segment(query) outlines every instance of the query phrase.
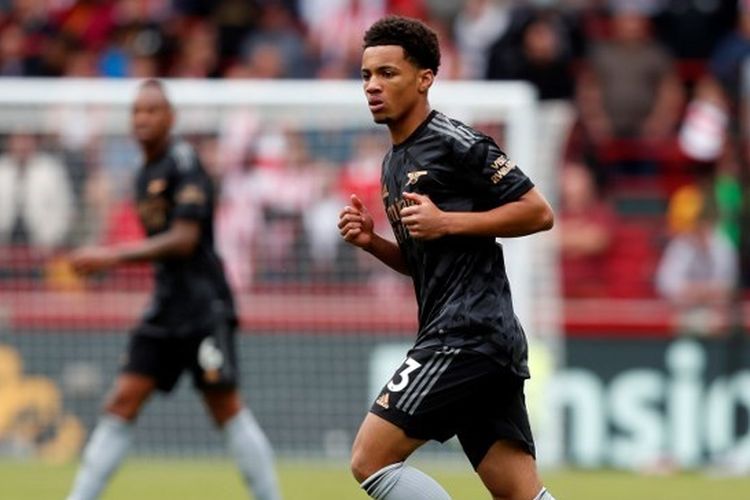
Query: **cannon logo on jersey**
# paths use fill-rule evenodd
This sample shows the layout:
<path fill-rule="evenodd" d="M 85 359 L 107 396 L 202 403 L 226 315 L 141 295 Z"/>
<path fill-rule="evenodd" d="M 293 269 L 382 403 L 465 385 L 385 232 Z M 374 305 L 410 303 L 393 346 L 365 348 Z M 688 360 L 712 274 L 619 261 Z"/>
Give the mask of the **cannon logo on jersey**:
<path fill-rule="evenodd" d="M 419 180 L 419 178 L 423 176 L 428 174 L 428 170 L 418 170 L 420 171 L 407 172 L 407 179 L 406 186 L 416 185 Z"/>

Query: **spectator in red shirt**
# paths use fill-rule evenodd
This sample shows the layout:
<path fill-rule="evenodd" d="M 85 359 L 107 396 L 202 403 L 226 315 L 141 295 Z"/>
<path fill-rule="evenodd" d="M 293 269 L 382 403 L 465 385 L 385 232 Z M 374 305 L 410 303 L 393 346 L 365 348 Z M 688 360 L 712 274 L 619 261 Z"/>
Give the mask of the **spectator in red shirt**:
<path fill-rule="evenodd" d="M 572 163 L 564 167 L 561 179 L 561 208 L 559 212 L 563 287 L 565 297 L 602 296 L 606 294 L 607 284 L 606 260 L 613 238 L 615 215 L 610 205 L 599 196 L 590 170 L 584 165 Z"/>

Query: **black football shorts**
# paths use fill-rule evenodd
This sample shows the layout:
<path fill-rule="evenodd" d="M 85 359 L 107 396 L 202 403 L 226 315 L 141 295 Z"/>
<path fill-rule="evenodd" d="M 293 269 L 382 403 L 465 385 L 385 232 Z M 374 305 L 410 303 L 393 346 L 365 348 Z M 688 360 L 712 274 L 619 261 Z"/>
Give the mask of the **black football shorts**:
<path fill-rule="evenodd" d="M 183 371 L 187 370 L 191 373 L 194 386 L 201 391 L 235 389 L 238 382 L 235 333 L 233 326 L 227 325 L 216 329 L 207 336 L 179 337 L 163 337 L 144 335 L 135 330 L 131 336 L 125 359 L 121 371 L 125 373 L 133 373 L 155 378 L 158 390 L 169 393 L 175 386 Z"/>
<path fill-rule="evenodd" d="M 492 445 L 499 440 L 508 440 L 535 457 L 535 449 L 524 398 L 524 380 L 499 365 L 486 355 L 456 348 L 444 347 L 436 350 L 426 349 L 410 350 L 407 358 L 379 394 L 370 411 L 399 427 L 410 437 L 415 439 L 445 441 L 456 435 L 472 465 L 476 469 Z"/>

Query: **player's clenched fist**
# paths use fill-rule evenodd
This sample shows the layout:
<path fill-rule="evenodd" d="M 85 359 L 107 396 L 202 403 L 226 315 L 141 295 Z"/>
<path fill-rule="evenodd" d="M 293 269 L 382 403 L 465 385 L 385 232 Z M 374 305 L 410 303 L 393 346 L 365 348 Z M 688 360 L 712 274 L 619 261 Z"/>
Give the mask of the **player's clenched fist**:
<path fill-rule="evenodd" d="M 367 209 L 356 195 L 351 194 L 351 204 L 346 206 L 342 211 L 339 216 L 338 228 L 343 239 L 352 244 L 362 248 L 368 248 L 372 241 L 373 237 L 374 226 L 372 217 Z"/>
<path fill-rule="evenodd" d="M 435 239 L 446 235 L 448 232 L 445 213 L 438 208 L 430 199 L 427 195 L 405 192 L 402 197 L 412 203 L 400 210 L 401 221 L 408 230 L 412 238 L 427 240 Z"/>

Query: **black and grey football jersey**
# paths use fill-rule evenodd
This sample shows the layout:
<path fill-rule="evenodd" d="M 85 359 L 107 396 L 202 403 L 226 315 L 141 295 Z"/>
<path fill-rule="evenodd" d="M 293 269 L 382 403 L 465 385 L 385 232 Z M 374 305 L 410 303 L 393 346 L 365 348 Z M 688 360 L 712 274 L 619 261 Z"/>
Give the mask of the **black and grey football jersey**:
<path fill-rule="evenodd" d="M 175 220 L 184 219 L 198 222 L 201 228 L 200 242 L 192 255 L 183 259 L 178 257 L 162 259 L 154 263 L 156 285 L 152 301 L 145 314 L 139 331 L 144 334 L 158 336 L 185 336 L 206 334 L 218 320 L 236 322 L 232 296 L 224 274 L 222 263 L 214 249 L 213 221 L 215 197 L 213 183 L 203 167 L 195 151 L 186 141 L 174 141 L 160 158 L 142 166 L 136 178 L 136 203 L 141 224 L 149 237 L 168 230 Z"/>
<path fill-rule="evenodd" d="M 419 327 L 415 348 L 445 345 L 486 353 L 520 376 L 528 377 L 526 338 L 512 307 L 511 294 L 505 268 L 502 247 L 493 237 L 449 236 L 429 241 L 412 239 L 400 219 L 400 210 L 409 203 L 403 196 L 404 191 L 427 195 L 442 211 L 463 212 L 486 211 L 517 200 L 533 187 L 533 183 L 508 157 L 491 138 L 436 111 L 432 111 L 424 122 L 403 142 L 392 147 L 384 159 L 381 179 L 383 200 L 388 218 L 413 280 L 418 303 Z"/>

